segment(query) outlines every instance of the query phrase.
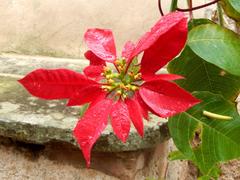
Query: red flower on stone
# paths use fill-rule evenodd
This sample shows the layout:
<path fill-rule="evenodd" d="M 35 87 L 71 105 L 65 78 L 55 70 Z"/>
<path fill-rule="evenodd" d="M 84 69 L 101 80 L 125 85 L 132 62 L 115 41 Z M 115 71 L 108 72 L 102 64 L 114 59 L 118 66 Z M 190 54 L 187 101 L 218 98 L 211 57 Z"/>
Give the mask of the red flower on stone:
<path fill-rule="evenodd" d="M 131 121 L 140 135 L 144 136 L 143 118 L 148 119 L 148 112 L 164 118 L 177 114 L 186 110 L 200 101 L 171 81 L 182 78 L 181 76 L 170 74 L 156 74 L 157 71 L 165 65 L 181 51 L 185 44 L 187 37 L 187 21 L 183 13 L 175 12 L 162 17 L 149 32 L 145 33 L 136 44 L 129 41 L 125 45 L 122 52 L 121 58 L 117 58 L 115 45 L 113 35 L 110 30 L 102 29 L 88 29 L 84 36 L 85 42 L 90 50 L 85 53 L 85 57 L 90 61 L 90 65 L 84 69 L 84 74 L 65 69 L 57 69 L 53 70 L 39 69 L 32 72 L 19 81 L 32 95 L 46 99 L 69 99 L 67 106 L 82 105 L 86 103 L 90 104 L 89 108 L 78 122 L 73 132 L 82 150 L 83 154 L 88 166 L 90 165 L 90 153 L 92 148 L 96 141 L 100 136 L 102 131 L 106 128 L 109 120 L 111 122 L 114 132 L 119 139 L 124 142 L 128 139 Z M 116 72 L 106 66 L 106 62 L 111 63 L 115 66 Z M 142 59 L 138 63 L 137 56 L 143 51 Z"/>

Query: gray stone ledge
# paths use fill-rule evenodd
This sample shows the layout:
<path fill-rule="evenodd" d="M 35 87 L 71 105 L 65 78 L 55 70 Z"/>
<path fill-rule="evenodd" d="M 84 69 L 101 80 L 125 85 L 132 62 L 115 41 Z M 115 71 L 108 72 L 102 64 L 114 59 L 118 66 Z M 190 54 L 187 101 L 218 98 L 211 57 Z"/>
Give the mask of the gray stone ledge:
<path fill-rule="evenodd" d="M 79 117 L 79 107 L 65 107 L 65 101 L 56 100 L 52 101 L 42 100 L 31 96 L 26 91 L 17 81 L 16 76 L 25 74 L 37 68 L 58 68 L 63 67 L 75 70 L 80 70 L 86 65 L 82 61 L 74 60 L 68 61 L 63 59 L 58 61 L 52 58 L 48 60 L 39 58 L 38 59 L 30 58 L 0 58 L 0 127 L 0 136 L 9 137 L 17 140 L 39 144 L 43 144 L 51 142 L 66 142 L 77 146 L 76 142 L 72 135 L 72 131 Z M 106 129 L 96 144 L 94 148 L 95 151 L 108 152 L 133 151 L 141 149 L 150 148 L 154 147 L 158 143 L 165 141 L 168 137 L 168 132 L 165 119 L 161 119 L 153 116 L 151 122 L 145 122 L 145 135 L 143 139 L 138 135 L 135 129 L 131 129 L 128 141 L 125 144 L 119 141 L 113 133 L 110 124 Z"/>
<path fill-rule="evenodd" d="M 24 75 L 38 68 L 53 68 L 51 69 L 58 68 L 66 68 L 74 70 L 80 72 L 82 71 L 84 67 L 88 65 L 88 61 L 83 59 L 73 59 L 59 58 L 45 57 L 25 56 L 4 55 L 0 56 L 0 73 L 3 74 L 7 74 Z"/>

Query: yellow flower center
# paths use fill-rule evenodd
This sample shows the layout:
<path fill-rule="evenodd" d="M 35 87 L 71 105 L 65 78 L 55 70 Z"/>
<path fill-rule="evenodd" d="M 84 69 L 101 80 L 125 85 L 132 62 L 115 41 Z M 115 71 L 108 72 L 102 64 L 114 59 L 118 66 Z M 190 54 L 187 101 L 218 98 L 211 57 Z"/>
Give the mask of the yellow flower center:
<path fill-rule="evenodd" d="M 136 62 L 137 60 L 134 61 L 128 66 L 125 59 L 119 59 L 114 62 L 117 72 L 113 72 L 109 67 L 105 66 L 103 70 L 103 74 L 104 78 L 102 87 L 105 91 L 109 93 L 109 95 L 115 98 L 120 98 L 124 99 L 133 95 L 135 91 L 139 89 L 139 87 L 141 80 L 141 73 L 139 73 L 139 66 L 133 62 Z"/>

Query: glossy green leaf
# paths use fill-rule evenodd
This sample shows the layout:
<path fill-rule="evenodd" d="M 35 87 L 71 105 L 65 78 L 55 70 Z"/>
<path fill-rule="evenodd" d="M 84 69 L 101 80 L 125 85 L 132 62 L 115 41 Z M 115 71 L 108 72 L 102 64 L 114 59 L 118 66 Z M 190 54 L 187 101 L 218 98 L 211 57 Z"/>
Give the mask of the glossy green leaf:
<path fill-rule="evenodd" d="M 210 176 L 211 177 L 217 177 L 219 173 L 217 166 L 219 162 L 223 162 L 240 157 L 240 117 L 236 109 L 235 104 L 231 102 L 224 99 L 221 95 L 217 95 L 209 92 L 196 92 L 192 94 L 203 102 L 195 106 L 188 111 L 180 114 L 176 116 L 170 118 L 168 123 L 170 132 L 173 139 L 177 147 L 186 158 L 193 161 L 199 168 L 204 177 Z M 223 121 L 216 119 L 209 118 L 203 115 L 203 109 L 215 113 L 233 117 L 233 120 L 227 121 Z"/>
<path fill-rule="evenodd" d="M 189 32 L 189 37 L 188 44 L 193 51 L 199 56 L 206 61 L 211 63 L 227 71 L 232 74 L 240 76 L 240 37 L 235 33 L 227 29 L 223 28 L 218 25 L 212 24 L 204 24 L 206 25 L 201 25 L 194 28 Z"/>
<path fill-rule="evenodd" d="M 191 92 L 196 91 L 208 91 L 219 94 L 223 95 L 227 99 L 234 101 L 240 92 L 240 77 L 232 75 L 223 70 L 216 66 L 205 61 L 194 53 L 187 45 L 184 50 L 180 55 L 180 56 L 175 59 L 168 64 L 168 71 L 173 74 L 177 74 L 181 75 L 185 77 L 185 79 L 176 81 L 180 86 L 187 90 Z"/>
<path fill-rule="evenodd" d="M 221 173 L 221 169 L 217 166 L 215 166 L 212 168 L 211 169 L 208 174 L 206 174 L 202 176 L 198 177 L 198 180 L 214 180 L 212 179 L 218 180 L 219 177 Z"/>
<path fill-rule="evenodd" d="M 191 19 L 188 23 L 188 29 L 189 31 L 195 27 L 203 24 L 216 24 L 214 22 L 208 19 L 201 18 L 199 19 Z"/>
<path fill-rule="evenodd" d="M 240 21 L 240 1 L 238 0 L 221 0 L 220 2 L 226 14 L 233 19 L 237 21 Z"/>

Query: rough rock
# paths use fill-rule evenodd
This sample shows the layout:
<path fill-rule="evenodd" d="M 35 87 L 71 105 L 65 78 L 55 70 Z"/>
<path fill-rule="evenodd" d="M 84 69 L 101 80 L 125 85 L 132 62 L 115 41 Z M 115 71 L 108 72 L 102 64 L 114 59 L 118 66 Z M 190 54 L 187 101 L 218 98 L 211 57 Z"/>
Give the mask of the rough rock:
<path fill-rule="evenodd" d="M 118 178 L 108 175 L 100 171 L 92 169 L 88 169 L 81 167 L 78 161 L 78 155 L 73 159 L 67 161 L 69 154 L 58 154 L 59 158 L 61 155 L 61 158 L 57 159 L 52 156 L 50 150 L 44 150 L 44 146 L 29 145 L 20 143 L 13 145 L 13 143 L 9 142 L 6 145 L 6 139 L 4 144 L 2 141 L 0 144 L 0 159 L 1 157 L 0 166 L 0 180 L 24 180 L 28 179 L 33 180 L 58 180 L 62 179 L 67 180 L 88 180 L 92 179 L 101 180 L 117 180 Z"/>

